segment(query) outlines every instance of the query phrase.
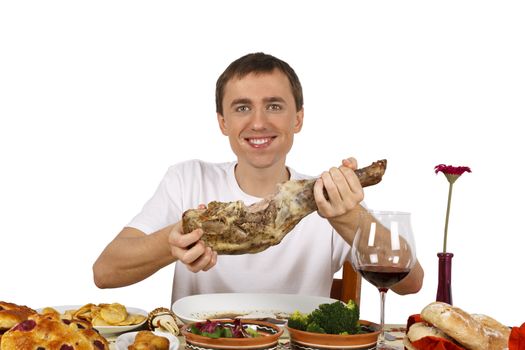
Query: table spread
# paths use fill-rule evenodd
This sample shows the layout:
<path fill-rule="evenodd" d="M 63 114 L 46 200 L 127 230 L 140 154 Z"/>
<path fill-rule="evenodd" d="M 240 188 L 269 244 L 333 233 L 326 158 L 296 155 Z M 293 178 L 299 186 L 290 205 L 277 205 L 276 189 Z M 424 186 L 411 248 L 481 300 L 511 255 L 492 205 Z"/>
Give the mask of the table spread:
<path fill-rule="evenodd" d="M 393 324 L 385 324 L 385 330 L 397 339 L 390 341 L 386 343 L 400 350 L 403 349 L 403 345 L 402 340 L 405 334 L 405 325 Z M 279 341 L 279 349 L 284 350 L 290 350 L 288 333 L 286 329 Z M 116 336 L 112 337 L 106 337 L 110 344 L 110 350 L 117 350 L 115 346 L 115 342 Z M 179 336 L 178 339 L 180 343 L 179 350 L 185 349 L 185 340 L 183 336 Z"/>

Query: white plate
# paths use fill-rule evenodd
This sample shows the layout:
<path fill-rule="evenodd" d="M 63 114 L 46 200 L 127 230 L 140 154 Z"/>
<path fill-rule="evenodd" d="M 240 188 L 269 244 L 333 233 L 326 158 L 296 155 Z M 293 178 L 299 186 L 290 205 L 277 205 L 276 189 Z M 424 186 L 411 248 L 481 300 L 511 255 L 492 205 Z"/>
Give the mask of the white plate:
<path fill-rule="evenodd" d="M 100 334 L 104 335 L 113 334 L 118 334 L 130 331 L 135 329 L 143 325 L 146 321 L 146 318 L 144 321 L 138 324 L 131 325 L 125 326 L 94 326 L 94 328 L 98 330 Z M 62 305 L 60 306 L 53 306 L 51 307 L 60 313 L 64 313 L 68 310 L 74 310 L 78 309 L 84 305 Z M 148 312 L 144 310 L 138 308 L 130 307 L 126 307 L 127 312 L 131 314 L 139 314 L 143 315 L 147 317 L 148 316 Z M 43 308 L 35 310 L 40 313 Z"/>
<path fill-rule="evenodd" d="M 321 304 L 326 303 L 332 303 L 338 300 L 324 297 L 287 294 L 223 293 L 217 294 L 203 294 L 190 296 L 179 299 L 172 306 L 172 310 L 182 322 L 187 323 L 203 321 L 209 318 L 224 318 L 229 316 L 223 316 L 220 314 L 240 314 L 245 318 L 252 318 L 257 319 L 269 317 L 274 318 L 287 317 L 297 310 L 304 313 L 309 313 L 315 309 Z"/>
<path fill-rule="evenodd" d="M 128 350 L 128 346 L 133 343 L 138 332 L 134 331 L 136 332 L 131 332 L 122 334 L 117 338 L 115 344 L 117 350 Z M 177 350 L 179 346 L 179 341 L 175 336 L 170 333 L 157 331 L 152 332 L 156 335 L 165 337 L 170 341 L 170 345 L 169 350 Z"/>

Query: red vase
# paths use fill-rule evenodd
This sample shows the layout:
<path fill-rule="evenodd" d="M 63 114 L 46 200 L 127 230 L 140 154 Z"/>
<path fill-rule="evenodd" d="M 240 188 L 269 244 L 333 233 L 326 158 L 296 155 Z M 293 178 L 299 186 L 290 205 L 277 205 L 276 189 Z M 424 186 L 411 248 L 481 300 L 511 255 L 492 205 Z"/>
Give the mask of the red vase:
<path fill-rule="evenodd" d="M 437 255 L 439 259 L 438 282 L 438 286 L 437 290 L 436 301 L 444 302 L 452 305 L 451 279 L 451 273 L 452 261 L 453 253 L 438 253 Z"/>

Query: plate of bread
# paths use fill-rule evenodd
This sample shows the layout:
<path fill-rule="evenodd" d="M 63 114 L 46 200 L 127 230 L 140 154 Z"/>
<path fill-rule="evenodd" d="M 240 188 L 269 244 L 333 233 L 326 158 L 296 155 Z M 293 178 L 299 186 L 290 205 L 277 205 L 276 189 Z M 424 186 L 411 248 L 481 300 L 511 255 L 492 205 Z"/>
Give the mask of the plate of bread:
<path fill-rule="evenodd" d="M 115 344 L 117 350 L 131 350 L 148 349 L 171 350 L 177 350 L 179 346 L 179 340 L 172 334 L 167 332 L 142 330 L 142 331 L 129 332 L 120 335 L 116 340 Z"/>
<path fill-rule="evenodd" d="M 0 348 L 8 350 L 13 349 L 73 349 L 108 350 L 110 349 L 108 341 L 92 327 L 91 323 L 83 320 L 76 319 L 70 320 L 62 318 L 60 314 L 56 313 L 39 314 L 34 310 L 24 306 L 6 302 L 0 302 Z"/>
<path fill-rule="evenodd" d="M 46 307 L 38 310 L 39 313 L 44 314 L 48 313 L 59 314 L 61 318 L 70 320 L 74 319 L 83 320 L 91 323 L 96 330 L 101 334 L 105 335 L 110 334 L 118 334 L 134 330 L 145 324 L 148 315 L 147 311 L 138 308 L 128 307 L 118 303 L 104 304 L 106 303 L 96 304 L 89 303 L 84 305 L 66 305 L 50 307 Z"/>
<path fill-rule="evenodd" d="M 408 325 L 407 333 L 404 339 L 405 348 L 409 350 L 420 350 L 435 346 L 439 343 L 441 348 L 452 349 L 482 350 L 493 349 L 506 349 L 508 345 L 511 329 L 492 318 L 486 315 L 480 314 L 471 314 L 458 307 L 453 306 L 442 302 L 433 302 L 426 306 L 419 315 L 415 315 L 414 322 Z"/>

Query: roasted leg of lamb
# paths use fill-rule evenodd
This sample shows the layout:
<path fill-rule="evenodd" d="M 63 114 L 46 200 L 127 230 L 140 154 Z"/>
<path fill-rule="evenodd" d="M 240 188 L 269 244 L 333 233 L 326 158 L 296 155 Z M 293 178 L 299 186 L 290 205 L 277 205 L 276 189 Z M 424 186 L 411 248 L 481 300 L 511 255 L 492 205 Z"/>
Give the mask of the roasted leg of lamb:
<path fill-rule="evenodd" d="M 204 233 L 201 239 L 209 246 L 219 254 L 226 254 L 233 255 L 259 252 L 279 243 L 287 233 L 291 231 L 300 220 L 317 209 L 313 192 L 313 188 L 316 179 L 307 180 L 292 180 L 278 184 L 278 191 L 270 197 L 247 207 L 242 201 L 225 203 L 213 201 L 209 203 L 206 209 L 194 209 L 185 211 L 183 215 L 183 233 L 188 233 L 198 228 L 202 228 Z M 374 185 L 380 182 L 386 169 L 386 160 L 380 160 L 364 168 L 355 171 L 363 187 Z"/>

